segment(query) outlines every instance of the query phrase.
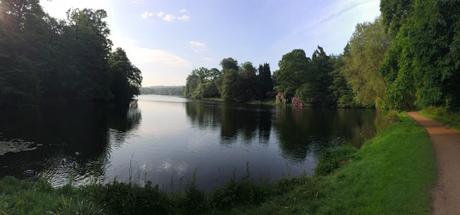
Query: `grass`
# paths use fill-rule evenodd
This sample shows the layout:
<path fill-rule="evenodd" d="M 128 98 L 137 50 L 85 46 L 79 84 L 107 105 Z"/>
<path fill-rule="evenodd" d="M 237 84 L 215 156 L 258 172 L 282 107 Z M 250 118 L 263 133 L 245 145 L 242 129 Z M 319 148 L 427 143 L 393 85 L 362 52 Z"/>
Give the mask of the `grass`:
<path fill-rule="evenodd" d="M 443 123 L 450 127 L 455 129 L 460 130 L 460 113 L 456 113 L 448 111 L 446 108 L 442 107 L 428 107 L 430 108 L 426 108 L 421 111 L 421 114 L 425 116 L 433 119 Z"/>
<path fill-rule="evenodd" d="M 363 148 L 351 157 L 347 165 L 326 176 L 320 176 L 317 183 L 297 187 L 292 191 L 267 202 L 260 206 L 247 211 L 238 211 L 247 214 L 392 214 L 430 214 L 430 189 L 435 179 L 435 163 L 431 143 L 424 129 L 416 124 L 405 115 L 402 115 L 401 121 L 390 126 L 374 138 L 365 144 Z"/>
<path fill-rule="evenodd" d="M 401 115 L 401 120 L 392 124 L 358 150 L 346 145 L 328 149 L 324 154 L 316 170 L 317 176 L 286 179 L 270 185 L 255 185 L 247 177 L 240 181 L 231 180 L 226 186 L 209 193 L 200 192 L 192 183 L 184 192 L 169 194 L 160 191 L 156 186 L 148 185 L 144 187 L 128 184 L 114 183 L 107 185 L 94 185 L 77 188 L 69 186 L 55 190 L 44 182 L 30 182 L 7 178 L 0 180 L 0 214 L 202 214 L 402 214 L 430 214 L 430 201 L 429 190 L 435 179 L 435 165 L 430 141 L 424 129 L 416 124 L 405 115 Z"/>

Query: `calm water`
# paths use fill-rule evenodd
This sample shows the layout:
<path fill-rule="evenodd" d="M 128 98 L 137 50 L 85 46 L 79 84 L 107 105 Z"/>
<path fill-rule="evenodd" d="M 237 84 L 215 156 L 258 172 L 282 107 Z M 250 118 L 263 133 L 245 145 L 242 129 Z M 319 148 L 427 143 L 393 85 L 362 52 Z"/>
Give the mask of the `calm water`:
<path fill-rule="evenodd" d="M 351 143 L 358 146 L 374 133 L 374 112 L 367 110 L 317 110 L 311 109 L 295 110 L 288 108 L 252 105 L 224 105 L 220 103 L 188 101 L 181 98 L 149 95 L 141 97 L 127 109 L 119 110 L 97 106 L 73 105 L 69 107 L 49 107 L 38 109 L 20 109 L 5 111 L 0 113 L 0 176 L 12 175 L 21 178 L 26 177 L 23 171 L 34 170 L 38 176 L 45 178 L 57 187 L 71 181 L 76 184 L 117 181 L 143 183 L 148 180 L 168 191 L 182 189 L 195 174 L 196 184 L 202 189 L 209 189 L 224 183 L 233 177 L 238 178 L 245 176 L 248 168 L 252 179 L 259 182 L 268 182 L 284 177 L 313 173 L 322 149 L 335 144 Z M 7 148 L 13 144 L 25 146 L 26 151 L 13 153 L 1 148 Z"/>

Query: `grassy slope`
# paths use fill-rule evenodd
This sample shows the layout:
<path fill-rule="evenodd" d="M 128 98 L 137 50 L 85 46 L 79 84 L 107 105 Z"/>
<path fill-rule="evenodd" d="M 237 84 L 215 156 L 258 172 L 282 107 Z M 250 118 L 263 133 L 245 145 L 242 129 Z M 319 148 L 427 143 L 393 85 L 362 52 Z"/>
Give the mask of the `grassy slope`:
<path fill-rule="evenodd" d="M 259 207 L 249 210 L 239 209 L 235 213 L 258 214 L 394 214 L 430 214 L 430 201 L 429 190 L 435 179 L 435 163 L 431 143 L 424 129 L 416 124 L 406 116 L 401 116 L 401 122 L 389 127 L 369 142 L 357 153 L 349 164 L 330 175 L 318 179 L 318 184 L 309 184 L 299 187 L 293 191 L 265 203 Z"/>
<path fill-rule="evenodd" d="M 460 130 L 460 114 L 458 113 L 453 113 L 448 111 L 444 108 L 440 107 L 430 107 L 432 108 L 427 108 L 421 111 L 421 114 L 425 116 L 433 119 L 443 123 L 450 127 Z"/>

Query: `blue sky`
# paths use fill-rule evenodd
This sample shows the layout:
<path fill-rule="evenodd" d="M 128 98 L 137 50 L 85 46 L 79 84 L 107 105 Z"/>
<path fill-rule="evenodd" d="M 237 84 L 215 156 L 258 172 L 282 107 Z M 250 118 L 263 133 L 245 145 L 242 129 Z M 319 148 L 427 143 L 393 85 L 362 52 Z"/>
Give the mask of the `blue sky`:
<path fill-rule="evenodd" d="M 133 63 L 142 70 L 144 78 L 143 86 L 162 85 L 184 85 L 186 77 L 192 69 L 200 66 L 211 67 L 219 67 L 220 59 L 231 56 L 241 62 L 250 61 L 255 65 L 268 62 L 274 71 L 283 54 L 297 48 L 304 49 L 309 56 L 319 44 L 324 47 L 327 53 L 340 54 L 351 36 L 357 23 L 374 20 L 379 14 L 379 0 L 227 0 L 89 0 L 40 0 L 45 10 L 53 16 L 63 19 L 68 8 L 84 8 L 105 9 L 109 16 L 107 20 L 112 31 L 111 36 L 115 46 L 124 48 Z"/>

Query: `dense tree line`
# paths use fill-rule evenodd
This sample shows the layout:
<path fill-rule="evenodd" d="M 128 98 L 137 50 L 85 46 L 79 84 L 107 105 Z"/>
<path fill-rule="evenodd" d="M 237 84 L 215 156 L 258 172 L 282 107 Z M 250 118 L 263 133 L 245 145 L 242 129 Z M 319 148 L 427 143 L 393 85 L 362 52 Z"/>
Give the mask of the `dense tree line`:
<path fill-rule="evenodd" d="M 246 62 L 238 66 L 238 62 L 232 58 L 226 58 L 221 61 L 222 70 L 214 68 L 211 69 L 203 68 L 204 67 L 193 70 L 191 74 L 188 76 L 184 92 L 186 97 L 198 99 L 207 98 L 221 98 L 226 101 L 237 102 L 245 102 L 253 100 L 264 100 L 273 97 L 273 81 L 269 64 L 258 65 L 260 66 L 257 70 L 251 62 Z"/>
<path fill-rule="evenodd" d="M 142 80 L 141 72 L 131 63 L 122 49 L 117 49 L 112 52 L 112 43 L 108 38 L 110 31 L 104 19 L 108 16 L 104 10 L 79 9 L 69 10 L 66 20 L 58 20 L 45 13 L 37 0 L 1 0 L 0 5 L 0 106 L 9 105 L 37 104 L 49 101 L 64 101 L 73 100 L 96 101 L 128 101 L 135 95 L 139 94 L 139 90 Z"/>
<path fill-rule="evenodd" d="M 279 93 L 276 97 L 278 102 L 283 103 L 290 103 L 296 99 L 302 104 L 329 106 L 338 106 L 348 107 L 354 105 L 353 98 L 353 93 L 344 76 L 339 68 L 343 67 L 344 61 L 343 56 L 335 56 L 327 55 L 322 47 L 318 47 L 311 57 L 307 57 L 303 50 L 297 49 L 284 55 L 279 63 L 279 69 L 272 75 L 269 64 L 262 64 L 256 69 L 251 62 L 246 62 L 239 65 L 237 61 L 232 58 L 226 58 L 221 61 L 222 70 L 214 69 L 200 68 L 193 70 L 191 74 L 187 77 L 187 83 L 185 87 L 185 96 L 191 98 L 199 99 L 204 98 L 221 98 L 226 101 L 241 102 L 245 102 L 253 100 L 258 100 L 275 99 L 275 93 Z"/>
<path fill-rule="evenodd" d="M 373 23 L 366 23 L 358 25 L 356 31 L 348 45 L 349 51 L 345 55 L 345 66 L 343 72 L 354 91 L 356 102 L 367 105 L 375 105 L 383 109 L 407 110 L 432 106 L 442 106 L 458 111 L 460 106 L 460 1 L 424 0 L 381 0 L 381 7 L 382 16 Z"/>
<path fill-rule="evenodd" d="M 403 110 L 433 106 L 443 106 L 453 110 L 460 111 L 460 1 L 448 0 L 381 0 L 381 16 L 373 22 L 358 24 L 355 32 L 340 56 L 327 55 L 321 47 L 314 51 L 311 57 L 307 56 L 304 50 L 296 49 L 284 55 L 279 62 L 279 70 L 275 71 L 271 81 L 262 65 L 258 72 L 250 63 L 239 64 L 230 57 L 222 61 L 222 70 L 213 69 L 212 75 L 207 75 L 206 68 L 196 70 L 187 78 L 186 96 L 197 98 L 208 97 L 221 97 L 226 100 L 242 102 L 254 99 L 273 98 L 272 89 L 277 93 L 276 100 L 280 103 L 291 103 L 297 106 L 309 105 L 316 106 L 350 106 L 373 107 L 386 110 Z"/>

